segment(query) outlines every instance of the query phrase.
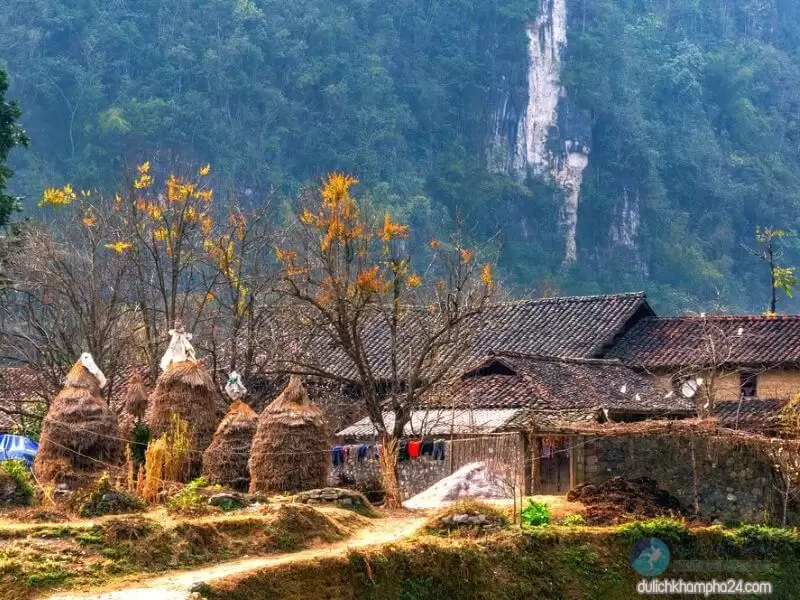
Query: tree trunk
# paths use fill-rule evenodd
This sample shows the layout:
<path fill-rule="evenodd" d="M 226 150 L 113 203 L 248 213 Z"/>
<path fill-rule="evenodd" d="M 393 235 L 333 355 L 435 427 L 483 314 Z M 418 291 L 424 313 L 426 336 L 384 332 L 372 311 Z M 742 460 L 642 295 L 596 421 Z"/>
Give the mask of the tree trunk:
<path fill-rule="evenodd" d="M 700 516 L 699 493 L 699 486 L 697 469 L 697 465 L 695 445 L 695 441 L 692 437 L 690 446 L 691 452 L 692 477 L 693 481 L 693 507 L 694 517 L 699 518 Z"/>
<path fill-rule="evenodd" d="M 386 435 L 381 437 L 382 449 L 380 456 L 380 462 L 382 482 L 385 492 L 385 507 L 391 509 L 400 508 L 402 504 L 402 497 L 397 468 L 397 457 L 398 439 L 390 435 Z"/>

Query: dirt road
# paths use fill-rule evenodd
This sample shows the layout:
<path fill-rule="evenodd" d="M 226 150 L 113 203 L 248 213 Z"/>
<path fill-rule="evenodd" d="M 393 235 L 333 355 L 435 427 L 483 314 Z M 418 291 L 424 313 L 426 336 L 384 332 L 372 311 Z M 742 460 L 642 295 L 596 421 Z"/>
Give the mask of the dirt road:
<path fill-rule="evenodd" d="M 118 582 L 118 588 L 89 592 L 50 595 L 48 600 L 186 600 L 193 585 L 199 582 L 208 582 L 262 568 L 324 557 L 343 555 L 350 549 L 389 543 L 411 536 L 426 522 L 426 518 L 415 516 L 394 516 L 377 520 L 373 525 L 359 532 L 353 537 L 347 540 L 293 553 L 274 555 L 267 557 L 236 560 L 195 570 L 174 572 L 154 579 L 139 581 Z"/>

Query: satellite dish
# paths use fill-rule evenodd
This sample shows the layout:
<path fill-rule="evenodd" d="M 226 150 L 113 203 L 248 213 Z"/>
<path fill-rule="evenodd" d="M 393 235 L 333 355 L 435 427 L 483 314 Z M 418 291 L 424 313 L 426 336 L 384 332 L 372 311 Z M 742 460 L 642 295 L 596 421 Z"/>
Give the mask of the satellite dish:
<path fill-rule="evenodd" d="M 620 387 L 620 392 L 623 394 L 627 393 L 627 384 L 623 384 L 621 388 Z"/>
<path fill-rule="evenodd" d="M 699 384 L 694 380 L 688 380 L 682 384 L 681 389 L 681 393 L 685 398 L 689 399 L 693 398 L 696 394 L 699 388 Z"/>

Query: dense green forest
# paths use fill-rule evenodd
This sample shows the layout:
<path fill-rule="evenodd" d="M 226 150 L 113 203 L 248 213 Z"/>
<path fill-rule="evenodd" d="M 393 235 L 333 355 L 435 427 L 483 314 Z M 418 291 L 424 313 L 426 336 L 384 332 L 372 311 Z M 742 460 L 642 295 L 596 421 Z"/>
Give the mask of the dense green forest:
<path fill-rule="evenodd" d="M 528 43 L 525 27 L 550 8 L 553 0 L 176 0 L 10 0 L 0 4 L 0 59 L 12 78 L 9 97 L 20 103 L 31 148 L 11 153 L 12 193 L 26 196 L 25 213 L 33 217 L 42 187 L 70 182 L 81 187 L 112 187 L 127 167 L 147 157 L 160 169 L 211 161 L 216 185 L 257 201 L 270 196 L 292 198 L 302 186 L 337 168 L 360 178 L 360 191 L 408 218 L 416 230 L 431 233 L 460 226 L 477 240 L 491 239 L 500 247 L 502 272 L 513 288 L 579 293 L 646 289 L 660 311 L 707 307 L 717 302 L 739 309 L 763 311 L 769 295 L 769 272 L 741 246 L 752 242 L 757 224 L 794 228 L 800 209 L 800 0 L 568 0 L 568 38 L 560 80 L 573 107 L 590 128 L 591 152 L 578 210 L 577 261 L 565 265 L 560 220 L 561 192 L 550 182 L 491 167 L 486 160 L 499 103 L 510 104 L 510 114 L 521 114 L 527 101 Z M 609 239 L 623 198 L 635 198 L 636 243 L 620 246 Z M 785 262 L 800 263 L 800 252 L 787 240 Z"/>

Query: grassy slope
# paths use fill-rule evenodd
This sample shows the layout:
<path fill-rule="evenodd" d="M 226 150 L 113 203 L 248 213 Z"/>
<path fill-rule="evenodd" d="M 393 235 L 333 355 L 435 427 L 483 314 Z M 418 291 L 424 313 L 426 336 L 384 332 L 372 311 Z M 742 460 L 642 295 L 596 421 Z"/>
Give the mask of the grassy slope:
<path fill-rule="evenodd" d="M 679 572 L 672 567 L 662 576 L 697 580 L 737 578 L 772 581 L 775 589 L 772 598 L 783 599 L 796 598 L 800 583 L 800 541 L 796 534 L 756 527 L 728 530 L 720 528 L 687 529 L 676 524 L 663 521 L 612 528 L 556 527 L 528 532 L 509 530 L 481 539 L 423 536 L 411 541 L 377 550 L 355 551 L 346 558 L 288 565 L 218 582 L 204 595 L 211 600 L 246 600 L 294 598 L 362 599 L 377 600 L 540 599 L 629 600 L 637 596 L 635 586 L 640 579 L 629 566 L 629 553 L 636 538 L 654 535 L 668 542 L 675 560 L 726 561 L 725 570 L 717 570 L 714 565 L 695 572 Z"/>
<path fill-rule="evenodd" d="M 106 584 L 114 579 L 144 573 L 153 573 L 212 564 L 246 555 L 263 555 L 300 550 L 318 542 L 331 542 L 343 539 L 366 524 L 366 519 L 351 512 L 332 509 L 321 511 L 303 505 L 288 504 L 265 507 L 260 513 L 219 516 L 201 519 L 160 521 L 139 516 L 123 516 L 103 520 L 94 525 L 80 524 L 42 525 L 0 528 L 0 599 L 33 597 L 49 588 L 69 589 L 89 585 Z"/>

